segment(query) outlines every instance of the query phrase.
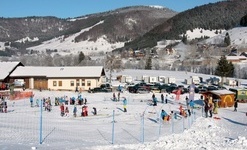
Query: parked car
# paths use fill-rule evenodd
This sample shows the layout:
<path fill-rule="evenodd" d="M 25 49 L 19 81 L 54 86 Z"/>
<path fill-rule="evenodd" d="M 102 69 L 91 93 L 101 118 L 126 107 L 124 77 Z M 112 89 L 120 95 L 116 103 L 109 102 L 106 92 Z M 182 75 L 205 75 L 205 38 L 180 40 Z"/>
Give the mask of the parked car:
<path fill-rule="evenodd" d="M 207 90 L 210 91 L 214 90 L 218 90 L 218 88 L 214 86 L 211 86 L 211 85 L 207 87 Z"/>
<path fill-rule="evenodd" d="M 133 86 L 129 86 L 128 89 L 129 92 L 132 93 L 137 93 L 137 92 L 139 88 L 143 88 L 149 91 L 150 91 L 150 87 L 147 83 L 143 82 L 139 83 L 138 83 Z"/>
<path fill-rule="evenodd" d="M 160 86 L 160 92 L 172 93 L 174 89 L 175 90 L 177 87 L 173 85 L 172 86 L 166 85 L 168 84 L 164 84 Z"/>
<path fill-rule="evenodd" d="M 111 91 L 112 91 L 112 87 L 109 83 L 105 83 L 103 84 L 102 85 L 101 83 L 100 88 L 105 89 Z"/>
<path fill-rule="evenodd" d="M 198 88 L 200 94 L 201 93 L 208 91 L 207 87 L 203 85 L 200 85 L 196 88 Z"/>
<path fill-rule="evenodd" d="M 222 90 L 227 89 L 226 87 L 219 85 L 217 86 L 218 90 Z"/>
<path fill-rule="evenodd" d="M 154 83 L 156 84 L 150 84 L 146 86 L 149 86 L 151 92 L 156 93 L 160 93 L 160 86 L 162 86 L 158 83 Z"/>
<path fill-rule="evenodd" d="M 188 89 L 186 88 L 182 85 L 178 85 L 178 87 L 177 87 L 173 90 L 173 94 L 176 90 L 180 89 L 181 90 L 181 94 L 188 93 Z"/>
<path fill-rule="evenodd" d="M 149 93 L 150 91 L 148 89 L 142 88 L 138 88 L 136 93 L 143 94 Z"/>
<path fill-rule="evenodd" d="M 105 92 L 111 92 L 111 90 L 109 89 L 98 87 L 96 87 L 88 91 L 90 93 Z"/>

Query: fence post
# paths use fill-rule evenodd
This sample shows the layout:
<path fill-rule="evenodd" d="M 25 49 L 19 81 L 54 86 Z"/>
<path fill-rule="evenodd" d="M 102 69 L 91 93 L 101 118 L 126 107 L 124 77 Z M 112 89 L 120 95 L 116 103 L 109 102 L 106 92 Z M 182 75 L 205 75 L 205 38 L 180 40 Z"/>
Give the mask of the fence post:
<path fill-rule="evenodd" d="M 202 108 L 202 118 L 203 116 L 203 106 Z"/>
<path fill-rule="evenodd" d="M 188 130 L 190 127 L 190 116 L 186 117 L 188 118 Z"/>
<path fill-rule="evenodd" d="M 160 138 L 161 130 L 161 121 L 163 121 L 163 120 L 161 116 L 160 114 L 158 118 L 159 118 L 159 129 L 158 134 Z M 161 113 L 162 112 L 158 113 L 161 114 Z"/>
<path fill-rule="evenodd" d="M 190 117 L 191 117 L 190 125 L 191 124 L 194 122 L 194 116 L 193 118 L 194 112 L 194 110 L 193 110 Z"/>
<path fill-rule="evenodd" d="M 174 133 L 174 118 L 172 114 L 171 117 L 172 125 L 171 123 L 172 129 L 172 133 Z"/>
<path fill-rule="evenodd" d="M 141 121 L 142 128 L 142 132 L 141 139 L 142 143 L 144 143 L 144 113 L 143 113 Z"/>
<path fill-rule="evenodd" d="M 182 125 L 182 131 L 184 131 L 185 121 L 184 122 L 184 117 L 182 115 L 182 122 L 183 120 Z"/>
<path fill-rule="evenodd" d="M 115 114 L 115 110 L 113 110 L 113 115 L 112 128 L 112 144 L 114 144 L 114 125 L 115 119 L 114 118 Z"/>
<path fill-rule="evenodd" d="M 40 106 L 40 138 L 38 139 L 40 139 L 39 143 L 42 144 L 42 115 L 43 103 L 41 98 L 40 103 L 41 103 Z"/>

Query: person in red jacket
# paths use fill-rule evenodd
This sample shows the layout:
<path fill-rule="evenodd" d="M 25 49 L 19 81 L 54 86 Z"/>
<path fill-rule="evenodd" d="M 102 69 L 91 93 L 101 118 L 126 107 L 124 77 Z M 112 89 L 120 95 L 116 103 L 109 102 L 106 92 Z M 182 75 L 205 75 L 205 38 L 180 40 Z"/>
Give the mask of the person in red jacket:
<path fill-rule="evenodd" d="M 63 103 L 60 107 L 61 115 L 63 117 L 65 113 L 64 107 Z"/>

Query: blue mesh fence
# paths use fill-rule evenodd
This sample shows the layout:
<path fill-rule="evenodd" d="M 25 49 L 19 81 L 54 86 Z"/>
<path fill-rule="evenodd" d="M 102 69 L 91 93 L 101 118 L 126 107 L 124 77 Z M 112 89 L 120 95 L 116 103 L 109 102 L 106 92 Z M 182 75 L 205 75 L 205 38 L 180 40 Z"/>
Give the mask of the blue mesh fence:
<path fill-rule="evenodd" d="M 96 145 L 123 144 L 136 144 L 144 142 L 151 142 L 160 138 L 158 137 L 181 133 L 185 130 L 190 128 L 197 118 L 202 116 L 202 108 L 194 109 L 194 110 L 191 116 L 184 117 L 178 114 L 178 109 L 173 113 L 178 115 L 172 117 L 169 121 L 165 121 L 160 118 L 161 109 L 166 109 L 168 113 L 175 108 L 171 108 L 167 105 L 174 106 L 171 103 L 167 104 L 163 104 L 158 102 L 158 106 L 147 105 L 150 103 L 150 99 L 145 96 L 125 93 L 125 97 L 128 99 L 127 112 L 123 112 L 123 107 L 122 100 L 118 101 L 113 101 L 111 95 L 105 96 L 102 94 L 98 96 L 98 101 L 94 103 L 92 100 L 88 102 L 88 116 L 81 116 L 83 105 L 65 105 L 69 110 L 68 116 L 60 117 L 60 106 L 55 106 L 55 99 L 57 95 L 50 92 L 49 95 L 52 105 L 51 111 L 45 111 L 45 107 L 42 107 L 42 133 L 40 128 L 41 122 L 41 118 L 40 107 L 36 106 L 32 107 L 30 105 L 29 99 L 25 99 L 17 101 L 6 100 L 8 104 L 8 113 L 0 113 L 0 135 L 0 147 L 6 147 L 17 146 L 24 149 L 29 147 L 51 148 L 55 149 L 64 148 L 75 148 L 82 147 L 89 148 Z M 73 117 L 73 110 L 75 106 L 77 107 L 77 117 Z M 93 107 L 97 106 L 97 115 L 93 115 Z M 86 93 L 88 99 L 92 99 L 95 95 L 88 95 Z M 42 99 L 42 96 L 36 96 L 35 99 Z M 114 124 L 114 131 L 113 128 L 113 122 Z"/>

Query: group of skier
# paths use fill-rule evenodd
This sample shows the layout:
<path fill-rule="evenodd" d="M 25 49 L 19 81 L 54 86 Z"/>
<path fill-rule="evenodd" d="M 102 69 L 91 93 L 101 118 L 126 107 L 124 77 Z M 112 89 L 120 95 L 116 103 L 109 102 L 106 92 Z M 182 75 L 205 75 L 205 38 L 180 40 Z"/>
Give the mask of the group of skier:
<path fill-rule="evenodd" d="M 81 116 L 86 117 L 84 116 L 88 116 L 88 112 L 87 99 L 82 97 L 82 96 L 80 93 L 77 98 L 74 97 L 68 98 L 68 96 L 66 96 L 59 98 L 60 97 L 56 98 L 55 99 L 55 105 L 58 106 L 58 105 L 60 106 L 60 110 L 61 114 L 59 114 L 63 117 L 64 116 L 69 117 L 69 105 L 72 105 L 73 107 L 73 116 L 75 117 L 79 116 L 77 115 L 78 109 L 77 107 L 83 106 L 81 108 L 82 112 L 81 110 Z M 95 107 L 93 107 L 93 114 L 95 115 L 97 114 L 96 110 L 97 111 Z"/>
<path fill-rule="evenodd" d="M 113 96 L 112 100 L 116 102 L 120 101 L 121 97 L 119 96 L 122 94 L 119 94 L 123 91 L 119 90 L 118 89 L 118 93 L 117 98 L 115 92 L 113 92 Z M 126 97 L 122 97 L 123 101 L 123 112 L 127 112 L 127 101 Z"/>
<path fill-rule="evenodd" d="M 52 108 L 51 98 L 50 97 L 46 98 L 45 97 L 39 100 L 40 99 L 36 99 L 36 105 L 34 105 L 34 95 L 31 95 L 30 98 L 30 103 L 31 107 L 37 106 L 35 107 L 40 107 L 42 101 L 42 105 L 45 109 L 43 110 L 50 112 Z"/>
<path fill-rule="evenodd" d="M 214 99 L 211 97 L 206 97 L 204 101 L 204 110 L 206 119 L 208 117 L 212 118 L 210 117 L 213 117 L 213 114 L 218 114 L 218 106 L 219 108 L 218 104 L 218 100 L 216 99 L 212 100 Z"/>
<path fill-rule="evenodd" d="M 115 92 L 113 92 L 113 101 L 120 101 L 120 94 L 121 96 L 120 92 L 120 90 L 117 95 L 117 98 Z"/>

